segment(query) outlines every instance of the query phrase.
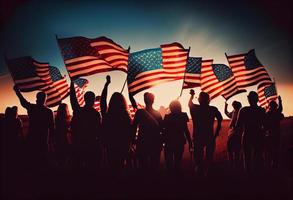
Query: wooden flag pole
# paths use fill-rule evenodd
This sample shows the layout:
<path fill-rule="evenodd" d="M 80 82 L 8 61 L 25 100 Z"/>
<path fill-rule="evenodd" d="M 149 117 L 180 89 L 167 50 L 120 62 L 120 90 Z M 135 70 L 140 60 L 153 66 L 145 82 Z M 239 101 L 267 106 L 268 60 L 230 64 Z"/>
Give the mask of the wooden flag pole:
<path fill-rule="evenodd" d="M 182 86 L 179 97 L 178 98 L 178 99 L 182 96 L 184 84 L 185 80 L 186 70 L 188 59 L 191 47 L 189 47 L 188 51 L 188 55 L 186 63 L 186 65 L 183 78 Z"/>
<path fill-rule="evenodd" d="M 126 78 L 124 82 L 123 86 L 120 93 L 121 93 L 121 95 L 124 90 L 125 86 L 127 82 L 127 75 Z"/>
<path fill-rule="evenodd" d="M 124 83 L 120 93 L 121 93 L 121 95 L 124 90 L 126 84 L 127 82 L 128 74 L 128 72 Z M 128 52 L 129 54 L 130 52 L 130 45 L 127 50 Z"/>

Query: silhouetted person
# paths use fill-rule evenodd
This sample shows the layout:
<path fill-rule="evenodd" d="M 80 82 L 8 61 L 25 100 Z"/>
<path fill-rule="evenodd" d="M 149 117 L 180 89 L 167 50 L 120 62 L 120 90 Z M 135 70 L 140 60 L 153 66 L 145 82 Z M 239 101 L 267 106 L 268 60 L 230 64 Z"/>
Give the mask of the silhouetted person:
<path fill-rule="evenodd" d="M 70 91 L 70 99 L 73 112 L 73 116 L 71 124 L 72 130 L 73 142 L 75 150 L 75 155 L 79 166 L 81 167 L 85 165 L 88 169 L 89 168 L 93 169 L 99 166 L 99 162 L 101 158 L 100 144 L 101 124 L 101 120 L 100 113 L 94 109 L 95 95 L 93 92 L 89 91 L 84 94 L 85 107 L 80 106 L 77 100 L 73 82 L 71 82 Z"/>
<path fill-rule="evenodd" d="M 239 165 L 240 158 L 241 144 L 242 135 L 240 130 L 235 127 L 239 112 L 242 106 L 240 102 L 236 101 L 233 101 L 232 105 L 233 109 L 232 113 L 227 110 L 228 105 L 225 101 L 225 113 L 227 117 L 231 119 L 231 121 L 229 127 L 227 145 L 227 147 L 229 159 L 232 167 L 238 167 Z"/>
<path fill-rule="evenodd" d="M 45 164 L 46 160 L 46 156 L 48 149 L 48 141 L 49 135 L 53 134 L 54 128 L 54 119 L 53 112 L 49 108 L 45 106 L 46 99 L 47 95 L 43 92 L 38 92 L 36 96 L 36 104 L 33 104 L 27 101 L 22 95 L 18 87 L 14 85 L 14 89 L 19 99 L 21 104 L 27 111 L 29 119 L 29 126 L 27 136 L 27 145 L 29 149 L 29 152 L 32 157 L 33 161 L 39 162 L 39 164 Z"/>
<path fill-rule="evenodd" d="M 278 101 L 279 99 L 279 107 L 276 101 L 271 101 L 269 104 L 269 110 L 266 114 L 266 132 L 267 130 L 266 139 L 266 146 L 267 160 L 269 165 L 274 168 L 278 167 L 279 162 L 280 144 L 280 123 L 284 116 L 282 113 L 283 108 L 282 104 L 282 100 L 280 96 L 279 95 Z"/>
<path fill-rule="evenodd" d="M 165 151 L 166 165 L 168 170 L 174 170 L 178 171 L 181 167 L 181 163 L 184 150 L 184 146 L 187 140 L 189 145 L 189 149 L 192 149 L 192 142 L 188 128 L 188 125 L 189 119 L 186 113 L 182 112 L 181 103 L 177 100 L 170 102 L 169 108 L 171 112 L 170 114 L 166 114 L 163 121 L 164 131 L 163 133 L 165 145 Z"/>
<path fill-rule="evenodd" d="M 101 111 L 102 115 L 103 135 L 103 140 L 106 146 L 109 165 L 111 169 L 118 170 L 123 168 L 127 157 L 131 141 L 131 119 L 128 112 L 127 108 L 127 104 L 124 96 L 120 93 L 116 92 L 112 95 L 108 107 L 107 104 L 107 100 L 108 86 L 111 81 L 110 76 L 107 76 L 106 81 L 101 97 Z"/>
<path fill-rule="evenodd" d="M 68 160 L 70 153 L 70 145 L 68 140 L 68 136 L 70 133 L 70 123 L 71 121 L 69 112 L 68 107 L 68 105 L 64 103 L 61 103 L 58 108 L 55 120 L 55 131 L 54 136 L 56 147 L 57 159 L 59 163 L 60 164 L 64 166 Z"/>
<path fill-rule="evenodd" d="M 251 91 L 248 96 L 248 101 L 250 105 L 242 108 L 239 112 L 238 119 L 236 123 L 236 128 L 240 128 L 243 133 L 242 143 L 243 147 L 244 157 L 244 166 L 246 171 L 250 171 L 253 164 L 254 169 L 261 167 L 263 148 L 263 141 L 264 137 L 263 132 L 265 116 L 265 110 L 261 107 L 257 105 L 258 101 L 258 95 L 255 91 Z"/>
<path fill-rule="evenodd" d="M 160 160 L 160 155 L 162 147 L 162 138 L 161 134 L 162 128 L 162 118 L 159 112 L 153 109 L 154 95 L 151 93 L 146 92 L 144 95 L 144 101 L 146 106 L 145 109 L 139 109 L 136 113 L 133 122 L 134 133 L 133 137 L 135 137 L 136 131 L 138 127 L 137 140 L 136 144 L 137 146 L 137 154 L 139 162 L 139 167 L 143 169 L 147 169 L 148 168 L 153 170 L 157 170 L 159 166 Z"/>
<path fill-rule="evenodd" d="M 189 102 L 190 113 L 192 118 L 193 124 L 194 151 L 195 161 L 196 166 L 198 174 L 204 172 L 203 156 L 204 156 L 204 147 L 206 151 L 206 157 L 207 165 L 206 169 L 208 170 L 211 162 L 212 162 L 215 149 L 215 139 L 219 134 L 221 127 L 222 118 L 221 114 L 215 106 L 209 106 L 210 99 L 208 94 L 204 92 L 199 93 L 199 99 L 198 97 L 199 105 L 192 102 L 194 95 L 194 90 L 190 90 L 191 96 Z M 217 127 L 215 132 L 214 130 L 214 122 L 217 118 Z"/>

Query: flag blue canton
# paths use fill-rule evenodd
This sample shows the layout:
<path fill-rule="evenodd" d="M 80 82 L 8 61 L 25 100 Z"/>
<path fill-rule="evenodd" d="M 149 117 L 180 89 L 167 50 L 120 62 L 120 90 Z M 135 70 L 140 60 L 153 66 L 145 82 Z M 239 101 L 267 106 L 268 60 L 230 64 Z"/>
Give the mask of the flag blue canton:
<path fill-rule="evenodd" d="M 28 57 L 24 57 L 8 60 L 9 69 L 15 78 L 16 79 L 21 79 L 35 77 L 37 76 L 36 69 L 37 68 L 33 65 L 33 61 L 35 61 L 30 57 L 26 56 Z"/>
<path fill-rule="evenodd" d="M 274 84 L 273 84 L 269 86 L 264 89 L 264 94 L 266 98 L 277 95 L 277 92 Z"/>
<path fill-rule="evenodd" d="M 162 69 L 162 52 L 161 48 L 154 48 L 156 49 L 151 49 L 145 50 L 138 52 L 132 53 L 129 55 L 128 72 L 128 83 L 132 83 L 137 75 L 143 72 L 159 69 Z"/>
<path fill-rule="evenodd" d="M 56 67 L 50 66 L 49 71 L 52 81 L 55 82 L 62 79 L 63 77 L 60 72 L 58 68 Z"/>
<path fill-rule="evenodd" d="M 99 55 L 97 50 L 93 47 L 90 46 L 90 40 L 86 38 L 82 37 L 74 37 L 72 38 L 58 39 L 58 41 L 64 60 L 85 56 L 95 56 Z"/>
<path fill-rule="evenodd" d="M 186 73 L 200 74 L 201 72 L 201 68 L 202 58 L 190 57 L 189 57 L 187 62 Z"/>
<path fill-rule="evenodd" d="M 260 67 L 262 67 L 262 65 L 258 59 L 257 58 L 254 50 L 250 50 L 252 51 L 249 51 L 246 55 L 244 59 L 244 65 L 246 68 L 246 69 L 250 70 Z"/>
<path fill-rule="evenodd" d="M 88 80 L 87 79 L 79 78 L 74 80 L 74 84 L 76 84 L 79 88 L 83 88 L 87 83 L 88 85 Z"/>
<path fill-rule="evenodd" d="M 214 73 L 216 77 L 220 82 L 223 81 L 227 80 L 228 79 L 233 76 L 232 70 L 226 65 L 222 64 L 213 64 L 212 66 Z"/>

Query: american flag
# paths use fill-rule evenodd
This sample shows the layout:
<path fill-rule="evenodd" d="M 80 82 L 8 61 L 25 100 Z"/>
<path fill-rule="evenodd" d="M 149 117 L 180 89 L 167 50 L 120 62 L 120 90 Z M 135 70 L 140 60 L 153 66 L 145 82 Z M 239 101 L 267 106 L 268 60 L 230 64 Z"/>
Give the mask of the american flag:
<path fill-rule="evenodd" d="M 257 88 L 257 92 L 259 97 L 259 105 L 262 107 L 267 107 L 269 102 L 278 98 L 277 91 L 275 85 L 275 83 L 271 82 L 270 84 L 268 83 L 259 84 Z"/>
<path fill-rule="evenodd" d="M 46 93 L 47 95 L 46 105 L 50 107 L 56 106 L 56 105 L 60 104 L 62 100 L 68 96 L 69 92 L 69 86 L 66 81 L 65 77 L 62 76 L 58 68 L 50 66 L 49 67 L 49 63 L 43 63 L 36 61 L 30 57 L 26 56 L 28 57 L 24 57 L 8 60 L 7 61 L 12 76 L 16 84 L 17 84 L 21 91 L 26 92 L 34 91 L 36 90 L 40 90 Z"/>
<path fill-rule="evenodd" d="M 41 63 L 36 61 L 31 57 L 27 56 L 26 57 L 22 57 L 13 59 L 9 59 L 5 58 L 8 68 L 15 83 L 19 88 L 22 92 L 29 92 L 34 91 L 46 86 L 46 82 L 43 81 L 37 74 L 36 70 L 37 68 L 36 63 L 40 65 L 45 63 Z"/>
<path fill-rule="evenodd" d="M 189 57 L 187 63 L 186 69 L 183 86 L 183 89 L 193 88 L 196 87 L 200 87 L 201 81 L 200 83 L 201 73 L 201 67 L 206 65 L 210 65 L 210 60 L 202 60 L 202 58 L 198 57 Z"/>
<path fill-rule="evenodd" d="M 214 60 L 209 60 L 209 64 L 201 67 L 201 90 L 209 94 L 210 95 L 210 99 L 212 99 L 218 96 L 222 95 L 226 100 L 233 96 L 242 92 L 245 92 L 245 90 L 239 90 L 239 89 L 237 85 L 231 69 L 227 66 L 223 64 L 212 64 Z"/>
<path fill-rule="evenodd" d="M 91 39 L 83 37 L 73 37 L 67 38 L 57 39 L 66 67 L 70 77 L 74 78 L 91 75 L 98 73 L 116 70 L 127 72 L 128 58 L 129 53 L 119 45 L 110 39 L 105 37 L 102 37 Z"/>
<path fill-rule="evenodd" d="M 188 50 L 184 49 L 182 45 L 178 43 L 170 43 L 172 44 L 161 45 L 160 48 L 149 49 L 129 54 L 128 73 L 127 77 L 129 93 L 133 95 L 144 90 L 152 87 L 161 83 L 183 79 L 187 61 L 188 55 Z"/>
<path fill-rule="evenodd" d="M 133 119 L 138 108 L 139 109 L 143 109 L 144 107 L 144 106 L 138 103 L 137 104 L 137 109 L 133 108 L 133 106 L 131 105 L 128 106 L 128 111 L 130 115 L 131 119 Z"/>
<path fill-rule="evenodd" d="M 243 88 L 255 85 L 261 83 L 267 82 L 267 83 L 271 82 L 271 79 L 265 68 L 260 62 L 257 58 L 254 49 L 253 49 L 248 52 L 249 53 L 227 56 L 227 59 L 235 77 L 235 79 L 239 88 Z"/>
<path fill-rule="evenodd" d="M 90 82 L 86 79 L 80 78 L 74 80 L 74 86 L 77 99 L 78 102 L 81 107 L 83 107 L 85 105 L 84 96 L 87 87 L 89 83 Z M 100 111 L 100 96 L 97 96 L 94 104 L 94 108 L 98 111 Z"/>

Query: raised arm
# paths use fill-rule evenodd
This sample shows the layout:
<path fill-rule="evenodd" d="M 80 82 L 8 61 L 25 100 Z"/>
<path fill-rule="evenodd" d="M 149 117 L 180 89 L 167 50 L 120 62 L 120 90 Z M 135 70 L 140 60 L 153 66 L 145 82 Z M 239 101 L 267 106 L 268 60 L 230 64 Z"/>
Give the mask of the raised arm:
<path fill-rule="evenodd" d="M 232 112 L 228 112 L 228 108 L 227 110 L 228 106 L 227 102 L 225 102 L 225 107 L 224 111 L 227 117 L 231 119 L 232 117 Z"/>
<path fill-rule="evenodd" d="M 101 98 L 101 103 L 100 101 L 101 108 L 101 112 L 103 118 L 105 114 L 106 114 L 107 110 L 107 100 L 108 86 L 111 82 L 111 77 L 108 75 L 107 74 L 106 81 L 106 82 L 102 91 Z"/>
<path fill-rule="evenodd" d="M 18 97 L 20 102 L 22 106 L 23 107 L 27 109 L 28 109 L 28 108 L 30 104 L 23 96 L 20 91 L 17 85 L 15 85 L 14 88 L 13 88 L 17 96 Z"/>
<path fill-rule="evenodd" d="M 74 82 L 72 81 L 71 80 L 70 91 L 70 100 L 71 106 L 73 111 L 76 111 L 80 109 L 80 106 L 77 99 L 75 90 L 74 86 Z"/>
<path fill-rule="evenodd" d="M 221 128 L 221 124 L 223 119 L 221 114 L 216 108 L 216 116 L 215 114 L 217 121 L 217 125 L 216 130 L 215 137 L 219 136 L 219 135 Z"/>
<path fill-rule="evenodd" d="M 278 110 L 281 114 L 283 110 L 282 100 L 280 95 L 278 98 L 279 105 L 278 108 Z"/>
<path fill-rule="evenodd" d="M 136 110 L 137 110 L 137 105 L 136 101 L 133 96 L 133 95 L 129 93 L 129 99 L 133 108 Z"/>

